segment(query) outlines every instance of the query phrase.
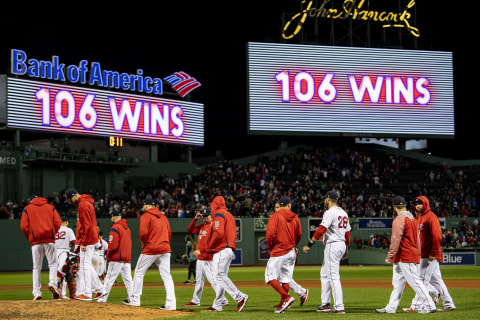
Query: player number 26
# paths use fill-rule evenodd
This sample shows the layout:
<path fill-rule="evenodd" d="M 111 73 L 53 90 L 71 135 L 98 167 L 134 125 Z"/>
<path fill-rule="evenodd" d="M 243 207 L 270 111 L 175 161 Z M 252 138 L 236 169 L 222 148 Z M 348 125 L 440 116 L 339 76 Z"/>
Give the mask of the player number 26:
<path fill-rule="evenodd" d="M 347 228 L 348 222 L 348 217 L 343 216 L 339 216 L 338 219 L 338 228 Z"/>

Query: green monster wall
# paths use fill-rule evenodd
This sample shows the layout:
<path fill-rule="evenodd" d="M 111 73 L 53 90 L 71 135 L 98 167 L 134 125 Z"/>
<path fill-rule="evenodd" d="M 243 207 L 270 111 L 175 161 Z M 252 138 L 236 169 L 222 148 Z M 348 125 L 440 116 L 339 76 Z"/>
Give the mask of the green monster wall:
<path fill-rule="evenodd" d="M 31 270 L 32 266 L 30 245 L 20 230 L 20 220 L 0 220 L 0 271 L 14 271 Z M 237 218 L 237 223 L 239 239 L 236 244 L 237 248 L 237 258 L 234 262 L 245 266 L 258 265 L 265 265 L 268 258 L 265 254 L 265 246 L 263 242 L 267 220 L 268 219 Z M 358 248 L 353 243 L 349 249 L 349 259 L 343 263 L 355 265 L 365 264 L 376 265 L 383 265 L 387 250 L 365 246 Z M 172 231 L 172 267 L 181 267 L 182 265 L 175 262 L 175 258 L 185 253 L 185 237 L 191 219 L 169 219 Z M 301 248 L 306 243 L 310 233 L 308 229 L 308 219 L 301 217 L 302 231 L 302 239 L 299 245 L 297 264 L 302 265 L 320 265 L 323 260 L 323 243 L 314 245 L 308 254 L 302 253 Z M 141 250 L 138 232 L 138 219 L 127 219 L 132 235 L 132 267 L 134 268 Z M 385 230 L 370 230 L 366 231 L 353 229 L 352 234 L 352 239 L 357 236 L 364 238 L 373 233 L 385 233 Z M 99 219 L 98 222 L 107 239 L 111 223 L 109 219 Z M 458 221 L 453 218 L 449 220 L 448 227 L 458 225 Z M 476 253 L 476 264 L 478 265 L 480 261 L 479 253 Z M 44 270 L 48 266 L 44 260 Z"/>

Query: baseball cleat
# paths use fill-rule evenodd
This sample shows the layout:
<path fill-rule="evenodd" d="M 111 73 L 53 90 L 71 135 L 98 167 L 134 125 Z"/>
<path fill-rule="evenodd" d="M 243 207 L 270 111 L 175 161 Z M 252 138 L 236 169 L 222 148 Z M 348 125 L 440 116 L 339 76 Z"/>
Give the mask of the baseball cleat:
<path fill-rule="evenodd" d="M 74 299 L 84 301 L 91 301 L 92 299 L 87 296 L 83 294 L 79 295 L 74 296 Z"/>
<path fill-rule="evenodd" d="M 307 288 L 305 294 L 300 297 L 300 306 L 303 306 L 304 305 L 308 298 L 309 291 Z"/>
<path fill-rule="evenodd" d="M 96 293 L 93 299 L 99 299 L 105 296 L 106 294 L 107 296 L 107 292 L 106 291 L 102 293 L 98 292 Z"/>
<path fill-rule="evenodd" d="M 394 313 L 396 312 L 389 311 L 384 308 L 380 309 L 376 309 L 376 311 L 375 309 L 376 313 Z"/>
<path fill-rule="evenodd" d="M 327 312 L 331 310 L 330 308 L 330 304 L 328 303 L 326 304 L 321 306 L 316 309 L 316 311 L 321 312 Z"/>
<path fill-rule="evenodd" d="M 216 309 L 212 307 L 210 307 L 204 310 L 206 311 L 221 312 L 221 311 Z"/>
<path fill-rule="evenodd" d="M 192 303 L 194 302 L 191 302 L 184 304 L 184 306 L 189 307 L 200 307 L 200 304 Z"/>
<path fill-rule="evenodd" d="M 277 307 L 275 311 L 274 312 L 274 313 L 279 314 L 279 313 L 283 313 L 286 311 L 281 311 L 281 307 Z"/>
<path fill-rule="evenodd" d="M 238 301 L 236 312 L 241 312 L 243 309 L 245 305 L 248 300 L 248 295 L 244 295 L 246 296 L 239 302 Z"/>
<path fill-rule="evenodd" d="M 444 306 L 440 309 L 438 310 L 441 311 L 451 311 L 456 310 L 456 307 L 448 307 Z"/>
<path fill-rule="evenodd" d="M 121 302 L 124 304 L 130 306 L 138 306 L 136 307 L 140 306 L 140 303 L 134 303 L 130 300 L 128 299 L 126 299 Z"/>
<path fill-rule="evenodd" d="M 59 293 L 57 288 L 53 286 L 49 286 L 48 288 L 49 290 L 52 294 L 52 298 L 55 299 L 61 299 L 61 294 Z"/>
<path fill-rule="evenodd" d="M 33 300 L 41 300 L 42 297 L 38 295 L 36 296 L 34 296 Z"/>
<path fill-rule="evenodd" d="M 410 307 L 406 308 L 402 308 L 403 311 L 408 312 L 415 312 L 416 310 Z"/>
<path fill-rule="evenodd" d="M 161 310 L 174 311 L 177 309 L 172 307 L 161 306 L 160 308 Z"/>
<path fill-rule="evenodd" d="M 329 310 L 331 311 L 327 311 L 326 313 L 330 313 L 341 314 L 345 314 L 345 311 L 343 310 Z"/>
<path fill-rule="evenodd" d="M 282 305 L 278 310 L 279 312 L 277 313 L 282 313 L 291 306 L 291 305 L 294 301 L 295 300 L 292 296 L 288 296 L 284 301 Z"/>

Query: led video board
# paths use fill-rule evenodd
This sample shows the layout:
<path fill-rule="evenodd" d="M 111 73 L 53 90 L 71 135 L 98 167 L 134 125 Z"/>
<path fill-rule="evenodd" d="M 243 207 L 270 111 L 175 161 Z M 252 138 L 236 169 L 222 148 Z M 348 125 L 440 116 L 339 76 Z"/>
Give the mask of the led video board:
<path fill-rule="evenodd" d="M 12 128 L 84 135 L 105 136 L 103 137 L 115 136 L 135 140 L 141 140 L 192 145 L 204 145 L 204 111 L 203 104 L 157 97 L 140 95 L 90 88 L 74 86 L 12 77 L 7 77 L 7 127 Z"/>
<path fill-rule="evenodd" d="M 422 138 L 426 137 L 453 138 L 455 133 L 454 126 L 454 104 L 452 54 L 447 52 L 346 47 L 269 43 L 248 43 L 248 128 L 250 134 L 277 134 L 367 136 L 392 137 L 411 137 Z"/>

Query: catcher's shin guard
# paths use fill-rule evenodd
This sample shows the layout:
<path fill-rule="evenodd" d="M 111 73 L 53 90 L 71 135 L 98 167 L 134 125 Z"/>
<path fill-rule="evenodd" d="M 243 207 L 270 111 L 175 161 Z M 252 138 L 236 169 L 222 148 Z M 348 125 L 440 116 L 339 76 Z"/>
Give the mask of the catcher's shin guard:
<path fill-rule="evenodd" d="M 73 298 L 76 294 L 76 283 L 75 279 L 70 280 L 72 281 L 67 282 L 67 286 L 69 291 L 69 297 L 73 299 Z"/>

